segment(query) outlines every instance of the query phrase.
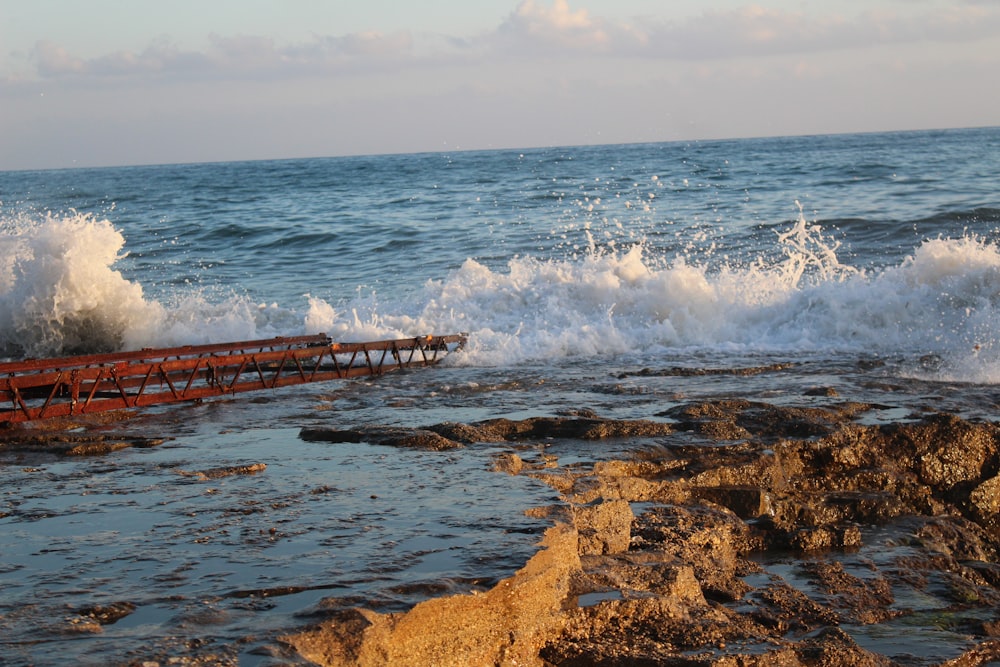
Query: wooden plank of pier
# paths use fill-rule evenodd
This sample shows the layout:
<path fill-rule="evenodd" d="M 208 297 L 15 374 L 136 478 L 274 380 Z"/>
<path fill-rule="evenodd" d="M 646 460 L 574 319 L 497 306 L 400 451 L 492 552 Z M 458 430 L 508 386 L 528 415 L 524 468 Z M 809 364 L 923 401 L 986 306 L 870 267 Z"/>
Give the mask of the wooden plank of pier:
<path fill-rule="evenodd" d="M 377 375 L 410 366 L 431 366 L 466 343 L 465 334 L 420 337 L 366 342 L 332 342 L 324 333 L 315 336 L 287 337 L 209 345 L 167 348 L 0 363 L 0 422 L 21 422 L 200 399 L 216 396 L 346 378 Z"/>

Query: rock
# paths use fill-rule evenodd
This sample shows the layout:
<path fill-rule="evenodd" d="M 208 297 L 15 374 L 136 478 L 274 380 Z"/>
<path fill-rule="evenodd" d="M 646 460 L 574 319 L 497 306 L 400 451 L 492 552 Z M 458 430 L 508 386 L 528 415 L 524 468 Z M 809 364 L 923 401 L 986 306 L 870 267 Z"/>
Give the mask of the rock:
<path fill-rule="evenodd" d="M 321 666 L 381 667 L 385 665 L 422 667 L 426 665 L 461 665 L 469 667 L 484 667 L 496 665 L 518 665 L 542 667 L 541 648 L 549 638 L 560 633 L 566 622 L 563 606 L 568 595 L 571 575 L 580 570 L 576 530 L 560 524 L 547 531 L 540 551 L 512 577 L 502 581 L 485 593 L 432 599 L 417 605 L 406 613 L 380 614 L 365 610 L 350 610 L 316 628 L 281 638 L 309 660 Z"/>
<path fill-rule="evenodd" d="M 947 489 L 961 483 L 980 478 L 984 465 L 997 453 L 997 430 L 994 426 L 968 423 L 953 415 L 934 415 L 922 423 L 911 425 L 901 425 L 893 429 L 891 434 L 898 442 L 894 443 L 897 450 L 912 448 L 918 458 L 920 480 L 936 488 Z"/>
<path fill-rule="evenodd" d="M 866 404 L 846 404 L 839 409 L 779 407 L 766 403 L 749 401 L 742 399 L 727 399 L 675 407 L 661 414 L 678 420 L 677 429 L 689 430 L 726 440 L 743 439 L 750 437 L 788 437 L 805 438 L 829 434 L 837 424 L 842 423 L 858 412 L 870 409 Z"/>
<path fill-rule="evenodd" d="M 459 448 L 463 446 L 460 442 L 447 438 L 429 429 L 413 429 L 390 427 L 363 427 L 354 429 L 314 428 L 301 429 L 299 437 L 303 440 L 313 442 L 366 442 L 377 445 L 437 451 L 441 451 Z"/>
<path fill-rule="evenodd" d="M 970 493 L 969 502 L 974 517 L 979 521 L 989 525 L 995 525 L 1000 519 L 1000 475 L 991 478 L 981 483 Z"/>
<path fill-rule="evenodd" d="M 220 467 L 208 469 L 201 471 L 189 471 L 178 469 L 177 473 L 181 475 L 195 477 L 201 480 L 210 480 L 237 475 L 253 475 L 264 471 L 268 467 L 263 463 L 255 463 L 251 464 Z"/>
<path fill-rule="evenodd" d="M 692 565 L 696 576 L 707 596 L 723 600 L 737 600 L 750 588 L 737 576 L 742 567 L 740 553 L 750 550 L 751 538 L 749 529 L 732 511 L 708 505 L 691 505 L 687 507 L 655 507 L 643 513 L 636 521 L 636 532 L 641 539 L 642 551 L 655 551 Z"/>
<path fill-rule="evenodd" d="M 633 551 L 608 556 L 604 555 L 580 556 L 584 572 L 578 584 L 578 595 L 611 590 L 621 590 L 624 596 L 644 596 L 649 593 L 672 600 L 689 608 L 708 606 L 692 565 L 659 554 Z"/>
<path fill-rule="evenodd" d="M 579 555 L 596 554 L 612 554 L 627 551 L 631 542 L 631 527 L 634 516 L 630 504 L 624 500 L 610 500 L 573 508 L 574 524 L 579 535 Z"/>
<path fill-rule="evenodd" d="M 496 472 L 505 472 L 512 475 L 517 475 L 524 469 L 524 462 L 517 454 L 511 453 L 504 453 L 495 457 L 492 469 Z"/>
<path fill-rule="evenodd" d="M 110 625 L 127 616 L 134 612 L 136 608 L 136 604 L 126 601 L 120 601 L 105 605 L 96 605 L 79 609 L 77 612 L 81 617 L 95 621 L 101 625 Z"/>
<path fill-rule="evenodd" d="M 556 438 L 569 438 L 587 440 L 596 440 L 614 438 L 633 438 L 652 437 L 671 433 L 674 429 L 670 424 L 645 420 L 618 420 L 593 417 L 537 417 L 524 420 L 495 419 L 479 422 L 459 429 L 453 424 L 434 425 L 428 429 L 449 434 L 460 433 L 465 442 L 491 442 L 544 440 Z"/>
<path fill-rule="evenodd" d="M 748 519 L 766 515 L 774 515 L 774 509 L 769 491 L 749 486 L 719 486 L 717 487 L 697 487 L 691 491 L 693 496 L 705 500 L 709 500 L 730 509 L 743 519 Z"/>
<path fill-rule="evenodd" d="M 109 435 L 77 434 L 54 432 L 53 433 L 5 434 L 0 444 L 0 448 L 12 451 L 28 451 L 53 453 L 64 456 L 95 456 L 108 454 L 127 448 L 151 448 L 163 444 L 166 440 L 162 438 L 150 438 L 126 436 L 122 437 Z"/>
<path fill-rule="evenodd" d="M 807 665 L 825 666 L 830 665 L 841 665 L 855 667 L 894 667 L 895 663 L 887 658 L 867 651 L 859 647 L 847 632 L 839 628 L 825 628 L 815 636 L 805 640 L 797 652 L 801 660 Z"/>
<path fill-rule="evenodd" d="M 1000 482 L 997 426 L 936 414 L 889 425 L 861 425 L 850 421 L 872 407 L 861 403 L 799 408 L 737 399 L 694 403 L 665 411 L 676 423 L 605 420 L 588 413 L 514 421 L 499 418 L 470 425 L 446 424 L 422 429 L 452 443 L 628 438 L 636 442 L 634 458 L 543 471 L 509 452 L 494 459 L 494 470 L 541 479 L 561 494 L 561 504 L 539 509 L 531 515 L 572 522 L 572 528 L 559 524 L 546 535 L 545 547 L 517 574 L 486 593 L 428 600 L 404 614 L 381 614 L 361 609 L 340 611 L 320 627 L 286 638 L 303 656 L 322 665 L 431 664 L 496 665 L 656 665 L 694 667 L 883 667 L 894 662 L 858 646 L 840 626 L 877 625 L 905 612 L 909 599 L 936 609 L 960 609 L 964 620 L 955 632 L 967 637 L 948 666 L 984 665 L 1000 653 L 995 611 L 1000 605 Z M 396 436 L 365 429 L 356 436 L 373 442 L 396 443 Z"/>

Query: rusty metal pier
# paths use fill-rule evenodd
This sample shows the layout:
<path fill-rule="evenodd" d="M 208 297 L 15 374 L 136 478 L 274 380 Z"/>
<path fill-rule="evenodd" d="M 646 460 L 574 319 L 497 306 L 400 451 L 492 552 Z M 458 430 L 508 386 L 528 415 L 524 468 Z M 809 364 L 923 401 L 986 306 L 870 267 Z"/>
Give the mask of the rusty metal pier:
<path fill-rule="evenodd" d="M 0 363 L 0 423 L 71 416 L 175 402 L 338 379 L 378 375 L 410 366 L 431 366 L 466 343 L 466 335 L 459 334 L 352 343 L 333 342 L 325 333 L 311 336 L 287 337 L 209 345 L 151 349 L 129 352 L 28 360 Z"/>

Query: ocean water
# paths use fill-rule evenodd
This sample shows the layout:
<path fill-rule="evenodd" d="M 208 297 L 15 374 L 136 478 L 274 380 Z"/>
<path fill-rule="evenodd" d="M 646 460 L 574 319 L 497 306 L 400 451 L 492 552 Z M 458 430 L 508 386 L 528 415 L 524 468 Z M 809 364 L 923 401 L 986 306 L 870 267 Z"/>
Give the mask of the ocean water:
<path fill-rule="evenodd" d="M 442 589 L 461 590 L 508 575 L 525 562 L 544 524 L 522 516 L 525 508 L 557 501 L 550 489 L 488 470 L 495 447 L 448 453 L 404 452 L 367 445 L 321 445 L 298 440 L 301 426 L 379 424 L 417 426 L 441 422 L 558 414 L 585 407 L 607 417 L 648 418 L 681 401 L 726 395 L 800 403 L 807 388 L 833 386 L 842 399 L 869 400 L 884 406 L 875 418 L 896 419 L 928 406 L 996 420 L 1000 391 L 1000 128 L 958 130 L 0 173 L 0 354 L 11 359 L 324 332 L 343 341 L 468 332 L 470 344 L 440 367 L 366 381 L 315 386 L 147 411 L 103 429 L 169 438 L 161 448 L 125 450 L 99 459 L 69 460 L 21 455 L 0 460 L 0 650 L 27 664 L 67 655 L 97 663 L 133 658 L 183 640 L 207 647 L 238 644 L 242 664 L 269 664 L 266 647 L 280 629 L 303 624 L 325 596 L 357 597 L 388 608 L 404 606 Z M 68 634 L 59 619 L 84 606 L 125 600 L 138 610 L 100 632 Z M 177 474 L 178 469 L 263 461 L 267 472 L 206 485 Z M 524 456 L 558 453 L 564 465 L 616 455 L 616 446 L 582 451 L 551 442 Z M 723 370 L 774 365 L 782 371 L 750 375 L 658 372 L 678 368 Z"/>

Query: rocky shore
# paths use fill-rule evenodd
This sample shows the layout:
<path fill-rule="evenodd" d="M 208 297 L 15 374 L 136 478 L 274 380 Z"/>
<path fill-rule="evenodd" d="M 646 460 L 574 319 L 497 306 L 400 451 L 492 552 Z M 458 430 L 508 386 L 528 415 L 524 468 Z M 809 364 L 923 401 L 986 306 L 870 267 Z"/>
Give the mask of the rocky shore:
<path fill-rule="evenodd" d="M 493 461 L 499 474 L 531 475 L 558 490 L 564 503 L 534 510 L 552 521 L 538 552 L 520 571 L 487 590 L 428 600 L 403 613 L 381 613 L 332 598 L 325 601 L 322 621 L 282 639 L 302 657 L 318 665 L 502 665 L 575 666 L 662 665 L 690 667 L 943 665 L 965 667 L 1000 663 L 1000 428 L 932 411 L 887 424 L 865 419 L 877 406 L 847 402 L 822 407 L 789 407 L 743 399 L 684 404 L 647 420 L 607 420 L 586 411 L 561 417 L 440 424 L 425 428 L 305 429 L 302 439 L 333 442 L 364 441 L 391 446 L 444 450 L 484 443 L 509 443 L 509 451 Z M 635 453 L 626 457 L 563 465 L 537 444 L 572 440 L 629 442 Z"/>

